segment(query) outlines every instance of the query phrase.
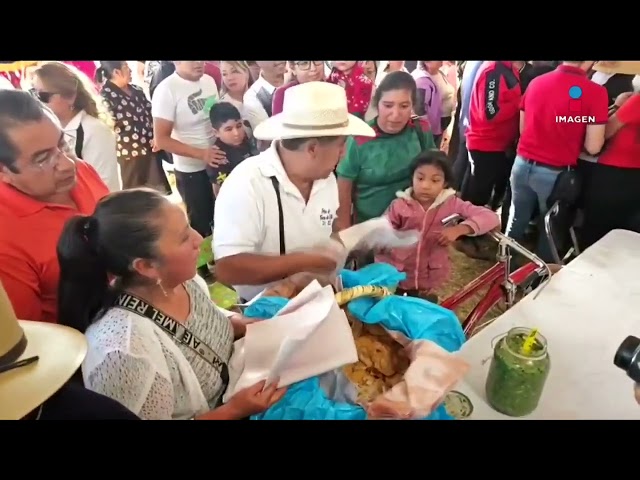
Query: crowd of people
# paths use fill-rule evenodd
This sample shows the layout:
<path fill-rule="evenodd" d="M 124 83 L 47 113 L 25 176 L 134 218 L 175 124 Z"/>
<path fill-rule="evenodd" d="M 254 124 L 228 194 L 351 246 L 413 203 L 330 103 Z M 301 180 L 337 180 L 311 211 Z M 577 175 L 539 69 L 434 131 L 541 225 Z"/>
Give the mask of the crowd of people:
<path fill-rule="evenodd" d="M 285 391 L 259 382 L 222 404 L 234 341 L 243 336 L 249 319 L 220 310 L 210 298 L 206 283 L 213 276 L 207 264 L 196 269 L 203 238 L 212 237 L 216 280 L 235 289 L 242 301 L 248 301 L 274 283 L 300 272 L 335 275 L 348 255 L 335 235 L 354 224 L 385 215 L 395 230 L 420 232 L 416 246 L 362 252 L 352 257 L 356 268 L 372 262 L 387 262 L 406 274 L 398 293 L 438 302 L 436 291 L 450 277 L 449 246 L 476 258 L 492 258 L 496 252 L 484 235 L 497 228 L 521 242 L 556 201 L 572 214 L 558 229 L 576 228 L 582 250 L 615 228 L 640 231 L 640 96 L 637 92 L 640 62 L 410 61 L 150 61 L 56 62 L 32 64 L 20 75 L 7 75 L 0 89 L 0 365 L 17 372 L 0 373 L 0 389 L 15 389 L 21 402 L 0 401 L 0 418 L 69 418 L 72 404 L 77 418 L 182 419 L 243 419 L 271 407 Z M 547 238 L 540 234 L 536 250 L 545 261 L 554 261 Z M 46 356 L 43 337 L 57 343 L 66 353 Z M 444 228 L 440 220 L 452 214 L 463 215 L 464 223 Z M 41 380 L 53 363 L 58 374 L 46 383 Z M 174 176 L 180 202 L 174 202 L 169 177 Z"/>

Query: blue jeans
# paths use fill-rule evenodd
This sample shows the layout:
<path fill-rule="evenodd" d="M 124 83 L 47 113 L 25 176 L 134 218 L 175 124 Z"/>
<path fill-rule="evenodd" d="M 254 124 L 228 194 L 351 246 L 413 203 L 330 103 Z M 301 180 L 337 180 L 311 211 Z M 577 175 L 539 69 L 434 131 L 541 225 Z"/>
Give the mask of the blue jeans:
<path fill-rule="evenodd" d="M 510 178 L 512 197 L 506 231 L 506 235 L 519 242 L 523 241 L 527 227 L 537 204 L 542 218 L 548 213 L 547 200 L 553 190 L 557 177 L 562 171 L 528 163 L 521 156 L 517 156 L 512 169 Z M 545 261 L 552 262 L 550 247 L 543 229 L 540 229 L 536 253 Z"/>

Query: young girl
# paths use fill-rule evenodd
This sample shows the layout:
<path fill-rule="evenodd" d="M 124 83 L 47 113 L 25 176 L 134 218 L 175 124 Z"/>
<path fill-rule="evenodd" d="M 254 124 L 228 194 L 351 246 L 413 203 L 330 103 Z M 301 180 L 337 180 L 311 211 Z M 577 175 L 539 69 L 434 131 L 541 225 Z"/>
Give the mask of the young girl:
<path fill-rule="evenodd" d="M 499 217 L 493 211 L 461 200 L 449 186 L 453 177 L 446 154 L 440 151 L 430 150 L 420 153 L 414 160 L 411 168 L 412 174 L 412 188 L 397 193 L 398 198 L 392 202 L 386 214 L 394 228 L 398 230 L 419 230 L 421 234 L 420 241 L 414 246 L 394 249 L 388 252 L 376 254 L 376 262 L 387 262 L 408 276 L 399 286 L 398 293 L 413 296 L 422 296 L 433 301 L 438 301 L 433 292 L 448 280 L 450 267 L 448 246 L 462 236 L 482 235 L 500 226 Z M 440 221 L 453 214 L 460 214 L 465 220 L 457 226 L 443 227 Z"/>

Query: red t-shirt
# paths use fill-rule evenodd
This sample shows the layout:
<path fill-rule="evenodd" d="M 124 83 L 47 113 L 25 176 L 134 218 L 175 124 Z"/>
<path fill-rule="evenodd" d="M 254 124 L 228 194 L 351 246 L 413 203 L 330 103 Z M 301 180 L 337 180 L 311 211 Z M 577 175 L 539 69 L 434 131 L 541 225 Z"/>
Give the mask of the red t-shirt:
<path fill-rule="evenodd" d="M 520 137 L 517 153 L 524 158 L 554 167 L 564 167 L 575 166 L 584 145 L 587 125 L 591 123 L 600 124 L 608 122 L 608 97 L 606 89 L 588 79 L 585 72 L 577 67 L 562 65 L 553 71 L 534 78 L 528 87 L 522 99 L 521 108 L 524 112 L 524 127 Z M 595 117 L 595 121 L 591 122 L 588 117 Z M 568 116 L 572 119 L 577 121 L 567 121 Z"/>
<path fill-rule="evenodd" d="M 519 116 L 519 109 L 521 94 L 519 71 L 513 66 L 512 62 L 498 61 L 489 61 L 483 63 L 477 74 L 476 81 L 471 94 L 469 109 L 469 125 L 466 131 L 467 147 L 469 151 L 477 150 L 483 152 L 504 152 L 514 147 L 518 136 Z"/>
<path fill-rule="evenodd" d="M 274 115 L 282 113 L 285 93 L 288 89 L 299 84 L 298 80 L 294 80 L 286 84 L 277 88 L 274 92 L 272 99 L 272 115 Z"/>
<path fill-rule="evenodd" d="M 205 61 L 204 70 L 205 74 L 211 76 L 214 80 L 219 91 L 221 89 L 222 81 L 222 77 L 220 67 L 216 64 L 219 62 L 209 61 Z"/>
<path fill-rule="evenodd" d="M 620 129 L 610 140 L 604 151 L 598 159 L 598 163 L 623 168 L 631 168 L 640 169 L 640 94 L 635 94 L 625 102 L 621 108 L 615 114 L 617 118 L 623 125 Z"/>

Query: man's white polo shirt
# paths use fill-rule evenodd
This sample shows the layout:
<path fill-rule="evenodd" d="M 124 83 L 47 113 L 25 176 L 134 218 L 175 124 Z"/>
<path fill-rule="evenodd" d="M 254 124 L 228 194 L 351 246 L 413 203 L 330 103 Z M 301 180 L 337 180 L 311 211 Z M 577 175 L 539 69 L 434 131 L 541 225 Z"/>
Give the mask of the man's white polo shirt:
<path fill-rule="evenodd" d="M 333 174 L 314 183 L 309 200 L 306 204 L 300 192 L 288 178 L 280 160 L 276 147 L 276 141 L 269 148 L 257 156 L 245 160 L 236 167 L 223 183 L 215 204 L 213 247 L 216 259 L 244 253 L 279 255 L 280 249 L 278 203 L 271 177 L 275 176 L 279 182 L 284 221 L 285 243 L 287 253 L 309 248 L 326 241 L 330 238 L 339 203 L 336 179 Z M 251 299 L 269 285 L 255 286 L 234 286 L 240 297 L 246 300 Z"/>

